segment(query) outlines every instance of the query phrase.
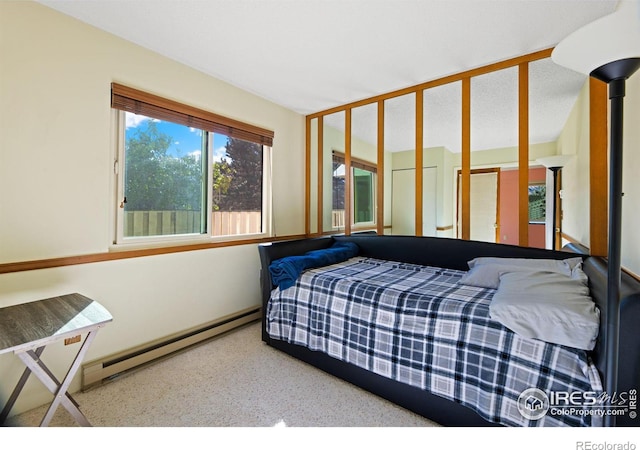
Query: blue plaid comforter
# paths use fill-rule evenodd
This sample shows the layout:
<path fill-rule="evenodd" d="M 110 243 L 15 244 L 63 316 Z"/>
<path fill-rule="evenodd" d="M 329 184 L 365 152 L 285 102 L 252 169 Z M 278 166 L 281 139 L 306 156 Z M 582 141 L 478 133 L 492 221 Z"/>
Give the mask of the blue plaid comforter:
<path fill-rule="evenodd" d="M 548 414 L 536 420 L 526 418 L 518 409 L 518 399 L 521 393 L 530 388 L 537 388 L 545 392 L 603 391 L 598 372 L 584 351 L 520 337 L 489 317 L 489 306 L 494 290 L 461 285 L 458 281 L 464 272 L 360 257 L 356 257 L 345 262 L 304 272 L 293 287 L 273 290 L 267 310 L 267 331 L 272 338 L 307 347 L 381 375 L 446 398 L 471 408 L 487 420 L 509 426 L 598 426 L 602 421 L 580 410 L 572 414 Z"/>

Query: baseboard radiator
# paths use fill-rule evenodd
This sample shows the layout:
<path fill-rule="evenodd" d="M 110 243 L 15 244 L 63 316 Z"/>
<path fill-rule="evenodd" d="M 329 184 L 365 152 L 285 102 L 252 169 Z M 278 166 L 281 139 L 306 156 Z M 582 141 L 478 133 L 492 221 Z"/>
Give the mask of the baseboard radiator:
<path fill-rule="evenodd" d="M 82 366 L 82 382 L 81 389 L 85 391 L 101 385 L 140 368 L 168 357 L 239 327 L 259 320 L 261 316 L 259 307 L 253 307 L 219 319 L 215 321 L 169 336 L 96 360 L 88 362 Z"/>

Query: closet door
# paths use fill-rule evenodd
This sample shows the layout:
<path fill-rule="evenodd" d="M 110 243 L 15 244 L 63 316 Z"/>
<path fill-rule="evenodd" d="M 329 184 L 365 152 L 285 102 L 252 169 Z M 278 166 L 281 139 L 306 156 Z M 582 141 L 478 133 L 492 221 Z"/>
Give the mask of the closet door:
<path fill-rule="evenodd" d="M 498 209 L 498 183 L 499 171 L 479 172 L 472 171 L 470 179 L 470 188 L 471 196 L 475 201 L 471 202 L 471 207 L 470 216 L 471 221 L 470 240 L 491 242 L 495 243 L 499 234 Z M 460 237 L 461 223 L 460 224 L 461 210 L 461 202 L 458 194 L 458 237 Z"/>
<path fill-rule="evenodd" d="M 415 169 L 392 170 L 392 234 L 397 235 L 414 235 L 415 223 L 415 210 L 413 207 L 415 200 Z M 423 236 L 436 236 L 437 212 L 437 168 L 433 167 L 423 168 Z"/>
<path fill-rule="evenodd" d="M 392 170 L 392 235 L 414 235 L 415 225 L 415 210 L 414 206 L 415 198 L 415 169 Z"/>

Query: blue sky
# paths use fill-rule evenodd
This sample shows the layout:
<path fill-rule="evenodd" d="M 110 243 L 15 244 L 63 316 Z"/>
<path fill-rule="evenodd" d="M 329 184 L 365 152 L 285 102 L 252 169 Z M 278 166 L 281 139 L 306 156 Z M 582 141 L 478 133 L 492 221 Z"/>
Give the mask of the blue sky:
<path fill-rule="evenodd" d="M 128 133 L 134 130 L 138 127 L 145 128 L 148 120 L 154 120 L 157 124 L 158 130 L 163 133 L 172 137 L 172 143 L 168 152 L 171 155 L 180 157 L 189 154 L 195 153 L 199 154 L 201 150 L 201 130 L 195 129 L 165 121 L 161 121 L 156 119 L 151 119 L 142 115 L 137 115 L 126 112 L 126 126 Z M 218 161 L 225 156 L 225 148 L 227 137 L 219 134 L 214 134 L 214 141 L 213 145 L 214 161 Z"/>

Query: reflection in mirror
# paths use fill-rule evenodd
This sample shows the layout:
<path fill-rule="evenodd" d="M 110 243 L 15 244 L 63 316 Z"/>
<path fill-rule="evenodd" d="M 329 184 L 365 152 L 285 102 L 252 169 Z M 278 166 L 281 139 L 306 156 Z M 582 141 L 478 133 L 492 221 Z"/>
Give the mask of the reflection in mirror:
<path fill-rule="evenodd" d="M 385 152 L 392 152 L 391 161 L 391 234 L 398 235 L 415 235 L 415 196 L 416 188 L 415 165 L 415 128 L 416 94 L 408 94 L 385 100 L 384 134 L 385 138 L 384 144 Z"/>
<path fill-rule="evenodd" d="M 540 157 L 555 155 L 576 155 L 563 169 L 562 181 L 563 212 L 562 231 L 572 235 L 585 244 L 589 242 L 588 200 L 589 128 L 589 86 L 584 77 L 554 65 L 548 58 L 428 89 L 418 89 L 414 92 L 350 110 L 351 138 L 347 143 L 344 131 L 347 114 L 343 111 L 310 121 L 310 144 L 311 172 L 310 219 L 318 233 L 373 228 L 378 217 L 385 219 L 378 229 L 394 234 L 460 237 L 460 194 L 458 174 L 462 164 L 463 137 L 471 136 L 470 162 L 473 184 L 470 194 L 472 210 L 471 239 L 519 245 L 549 246 L 550 188 L 551 174 L 535 161 Z M 470 84 L 471 130 L 465 128 L 462 116 L 467 104 L 463 93 Z M 528 75 L 528 110 L 519 104 L 519 97 L 527 93 L 519 79 L 526 67 Z M 362 160 L 365 165 L 345 171 L 345 150 L 349 143 L 353 161 Z M 379 166 L 377 140 L 383 134 L 384 175 L 373 171 Z M 416 184 L 422 187 L 422 221 L 416 220 Z M 529 170 L 522 178 L 519 174 L 519 153 L 527 154 Z M 417 158 L 415 151 L 417 131 L 422 131 L 422 158 Z M 345 198 L 345 174 L 351 175 L 350 196 Z M 520 113 L 530 128 L 519 136 Z M 374 206 L 377 196 L 384 196 L 382 215 Z M 416 176 L 416 161 L 422 159 L 422 180 Z M 542 243 L 539 231 L 545 218 L 547 235 Z M 424 118 L 421 130 L 416 130 L 416 116 Z M 351 213 L 345 221 L 343 209 L 350 202 Z M 519 149 L 519 140 L 526 138 L 526 148 Z M 526 205 L 520 205 L 520 199 L 527 201 L 528 192 L 531 198 Z M 490 214 L 476 211 L 480 207 L 490 210 Z M 382 130 L 376 130 L 381 117 L 383 122 Z M 382 194 L 374 189 L 377 183 L 383 189 Z M 544 215 L 538 214 L 541 204 L 544 204 Z M 522 222 L 527 223 L 527 230 L 519 229 Z M 544 183 L 546 198 L 542 200 L 542 187 Z M 416 221 L 423 227 L 416 232 Z M 416 115 L 416 105 L 423 107 Z M 483 218 L 487 226 L 479 226 Z M 377 118 L 378 110 L 385 112 Z"/>
<path fill-rule="evenodd" d="M 461 99 L 461 82 L 455 82 L 424 90 L 424 113 L 423 140 L 424 144 L 423 171 L 423 236 L 453 237 L 455 214 L 452 200 L 454 196 L 454 166 L 456 161 L 460 164 L 462 124 Z"/>
<path fill-rule="evenodd" d="M 354 230 L 369 229 L 376 229 L 377 195 L 378 170 L 377 153 L 377 104 L 373 103 L 352 109 L 351 165 L 351 206 L 351 222 Z"/>
<path fill-rule="evenodd" d="M 345 155 L 345 112 L 341 111 L 324 117 L 322 158 L 323 163 L 322 176 L 323 189 L 322 190 L 323 232 L 335 232 L 344 231 L 345 227 L 345 172 L 344 157 L 340 160 L 339 155 Z"/>
<path fill-rule="evenodd" d="M 558 230 L 556 242 L 561 243 L 560 235 L 564 231 L 573 236 L 580 237 L 583 242 L 588 242 L 589 206 L 589 182 L 588 87 L 589 83 L 586 76 L 555 64 L 549 57 L 529 64 L 529 82 L 530 156 L 531 164 L 529 181 L 530 187 L 543 183 L 546 192 L 544 221 L 529 221 L 529 246 L 545 248 L 551 248 L 553 228 Z M 535 162 L 539 158 L 561 154 L 581 156 L 569 160 L 561 170 L 560 176 L 562 196 L 553 192 L 553 173 Z M 552 224 L 554 203 L 558 206 L 557 225 Z M 530 196 L 530 211 L 538 206 L 534 196 Z"/>
<path fill-rule="evenodd" d="M 307 167 L 309 178 L 309 182 L 308 180 L 310 190 L 309 195 L 309 208 L 308 212 L 309 216 L 309 233 L 314 234 L 319 233 L 318 226 L 318 166 L 318 119 L 315 118 L 309 121 L 309 129 L 310 139 L 309 144 L 308 167 Z"/>
<path fill-rule="evenodd" d="M 503 204 L 500 194 L 505 186 L 501 186 L 501 170 L 509 166 L 517 175 L 519 114 L 518 101 L 518 67 L 516 66 L 471 78 L 471 166 L 470 195 L 471 215 L 469 219 L 470 225 L 470 239 L 489 242 L 501 242 L 510 237 L 501 231 L 503 221 L 515 221 L 517 227 L 518 219 L 518 207 L 511 204 Z M 516 194 L 516 202 L 518 190 L 517 186 L 511 188 Z"/>

